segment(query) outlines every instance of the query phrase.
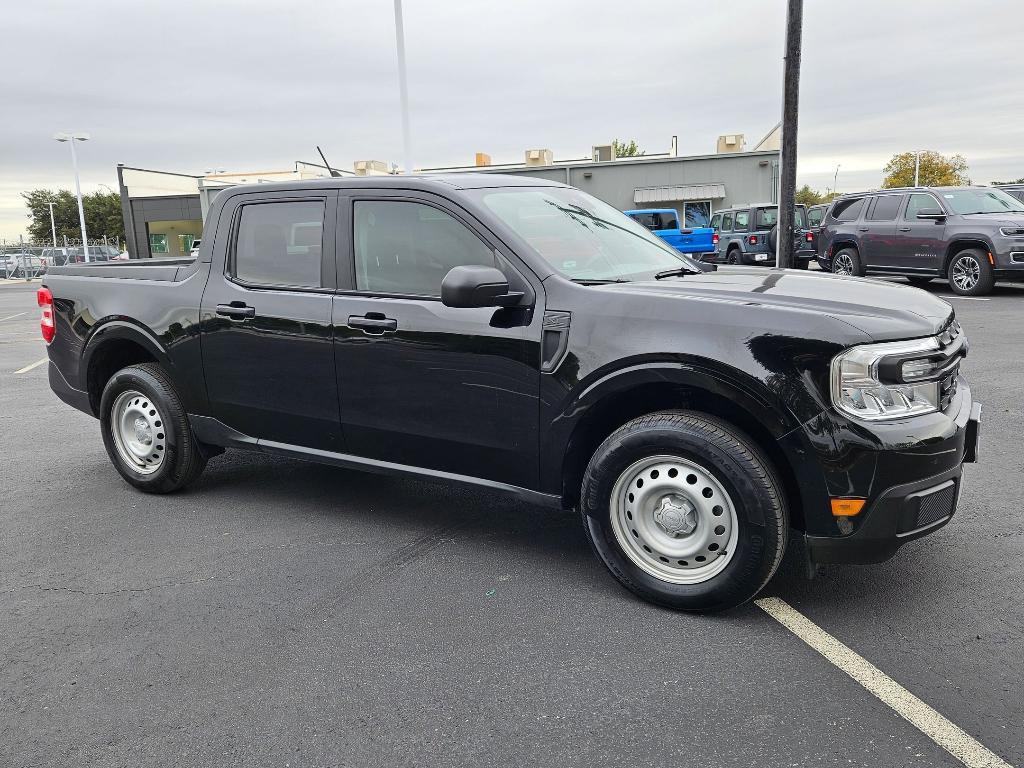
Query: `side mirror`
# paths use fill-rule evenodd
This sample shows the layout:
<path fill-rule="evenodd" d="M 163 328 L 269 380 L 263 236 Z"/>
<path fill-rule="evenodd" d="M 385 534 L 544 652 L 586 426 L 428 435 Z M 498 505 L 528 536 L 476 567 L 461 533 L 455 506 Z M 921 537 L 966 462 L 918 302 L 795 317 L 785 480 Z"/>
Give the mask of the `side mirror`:
<path fill-rule="evenodd" d="M 441 300 L 445 306 L 457 308 L 504 307 L 516 306 L 523 297 L 521 292 L 510 292 L 507 279 L 501 271 L 494 267 L 474 265 L 453 267 L 443 278 L 441 286 Z"/>
<path fill-rule="evenodd" d="M 918 211 L 916 217 L 919 219 L 925 219 L 938 220 L 943 219 L 947 216 L 942 209 L 935 207 L 926 207 L 928 208 L 923 208 Z"/>

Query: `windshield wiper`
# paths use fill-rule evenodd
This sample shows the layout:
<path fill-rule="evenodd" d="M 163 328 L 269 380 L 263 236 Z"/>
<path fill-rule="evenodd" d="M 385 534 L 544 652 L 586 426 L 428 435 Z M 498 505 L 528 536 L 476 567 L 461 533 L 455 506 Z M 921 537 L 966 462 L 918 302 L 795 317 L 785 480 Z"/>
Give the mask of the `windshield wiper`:
<path fill-rule="evenodd" d="M 618 283 L 623 283 L 632 282 L 629 280 L 620 278 L 610 279 L 600 279 L 576 278 L 571 281 L 583 285 L 596 285 Z"/>

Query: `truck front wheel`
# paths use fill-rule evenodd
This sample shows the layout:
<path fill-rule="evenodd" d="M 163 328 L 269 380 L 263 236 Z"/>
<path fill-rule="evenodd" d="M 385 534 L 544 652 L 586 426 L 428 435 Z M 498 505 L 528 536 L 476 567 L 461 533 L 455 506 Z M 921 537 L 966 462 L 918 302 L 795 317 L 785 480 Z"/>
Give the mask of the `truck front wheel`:
<path fill-rule="evenodd" d="M 204 468 L 206 460 L 199 444 L 192 433 L 184 408 L 167 375 L 157 363 L 144 363 L 123 368 L 112 376 L 103 390 L 100 409 L 100 420 L 104 444 L 113 465 L 127 482 L 144 491 L 152 493 L 166 493 L 178 490 L 197 478 Z"/>
<path fill-rule="evenodd" d="M 701 412 L 658 412 L 632 420 L 611 434 L 595 453 L 584 476 L 580 505 L 584 528 L 597 555 L 621 584 L 647 601 L 685 611 L 715 611 L 734 607 L 754 597 L 773 575 L 783 557 L 788 533 L 788 516 L 781 484 L 771 464 L 763 457 L 752 440 L 730 424 Z"/>

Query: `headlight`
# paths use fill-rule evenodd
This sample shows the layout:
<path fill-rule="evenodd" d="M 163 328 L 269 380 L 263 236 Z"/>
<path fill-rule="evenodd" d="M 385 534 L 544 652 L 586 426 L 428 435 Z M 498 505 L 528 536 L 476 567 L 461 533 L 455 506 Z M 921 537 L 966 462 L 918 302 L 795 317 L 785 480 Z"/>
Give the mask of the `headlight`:
<path fill-rule="evenodd" d="M 835 357 L 831 365 L 831 394 L 833 403 L 841 412 L 861 420 L 886 420 L 902 418 L 936 411 L 939 407 L 940 385 L 938 381 L 913 382 L 933 375 L 936 367 L 935 361 L 940 349 L 939 341 L 934 337 L 907 341 L 864 345 L 851 348 Z"/>
<path fill-rule="evenodd" d="M 1008 237 L 1017 236 L 1024 236 L 1024 227 L 1014 227 L 1000 227 L 1000 233 L 1004 236 Z"/>

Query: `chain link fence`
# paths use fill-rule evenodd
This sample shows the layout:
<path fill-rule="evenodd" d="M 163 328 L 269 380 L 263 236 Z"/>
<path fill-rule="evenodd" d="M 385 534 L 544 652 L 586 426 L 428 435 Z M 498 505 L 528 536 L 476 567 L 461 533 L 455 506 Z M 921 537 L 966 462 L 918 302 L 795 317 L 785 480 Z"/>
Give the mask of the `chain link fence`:
<path fill-rule="evenodd" d="M 86 249 L 82 247 L 81 240 L 60 238 L 56 247 L 51 240 L 43 243 L 22 240 L 14 241 L 0 241 L 0 279 L 19 279 L 30 280 L 43 275 L 50 266 L 60 266 L 70 263 L 84 263 L 86 259 Z M 127 259 L 127 253 L 122 250 L 122 243 L 119 237 L 92 239 L 88 240 L 88 258 L 89 262 Z"/>

